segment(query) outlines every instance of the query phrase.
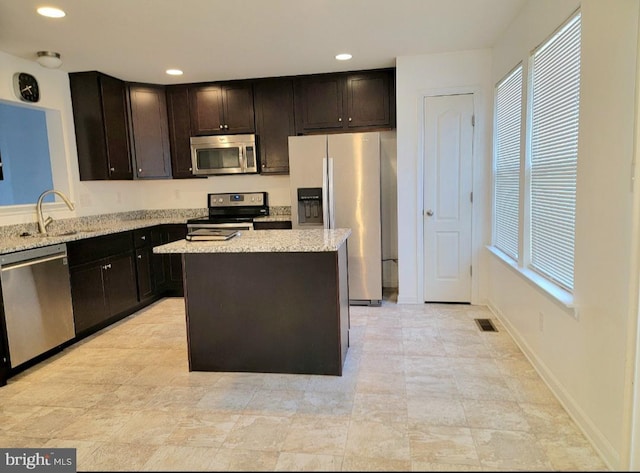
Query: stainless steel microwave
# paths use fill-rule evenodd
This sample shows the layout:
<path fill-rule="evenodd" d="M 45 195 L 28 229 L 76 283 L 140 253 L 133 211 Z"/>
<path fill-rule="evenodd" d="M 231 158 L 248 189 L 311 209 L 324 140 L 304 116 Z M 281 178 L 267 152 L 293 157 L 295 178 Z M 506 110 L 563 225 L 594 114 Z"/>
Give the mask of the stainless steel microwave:
<path fill-rule="evenodd" d="M 191 145 L 192 171 L 194 175 L 214 175 L 258 173 L 256 138 L 254 134 L 245 134 L 243 135 L 219 135 L 191 137 L 190 141 Z"/>

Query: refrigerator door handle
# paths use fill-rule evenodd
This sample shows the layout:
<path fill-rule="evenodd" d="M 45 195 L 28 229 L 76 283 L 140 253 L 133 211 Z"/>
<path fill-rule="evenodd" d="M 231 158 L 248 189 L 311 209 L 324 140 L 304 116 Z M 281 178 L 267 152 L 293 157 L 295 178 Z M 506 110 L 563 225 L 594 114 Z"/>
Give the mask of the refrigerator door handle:
<path fill-rule="evenodd" d="M 322 192 L 323 226 L 325 229 L 329 228 L 329 200 L 328 196 L 329 192 L 329 175 L 328 164 L 329 158 L 322 158 Z"/>
<path fill-rule="evenodd" d="M 323 219 L 323 227 L 326 229 L 331 229 L 335 228 L 334 211 L 334 199 L 333 176 L 333 158 L 323 158 L 323 182 L 322 197 Z"/>

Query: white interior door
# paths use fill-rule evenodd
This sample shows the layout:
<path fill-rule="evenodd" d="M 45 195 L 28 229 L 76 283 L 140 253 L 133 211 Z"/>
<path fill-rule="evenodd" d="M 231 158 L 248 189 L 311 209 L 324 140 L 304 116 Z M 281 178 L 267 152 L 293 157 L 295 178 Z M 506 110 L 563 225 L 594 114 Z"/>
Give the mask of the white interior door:
<path fill-rule="evenodd" d="M 424 203 L 423 212 L 424 246 L 424 298 L 426 302 L 471 302 L 472 210 L 473 94 L 428 97 L 424 98 L 425 125 L 424 134 Z"/>

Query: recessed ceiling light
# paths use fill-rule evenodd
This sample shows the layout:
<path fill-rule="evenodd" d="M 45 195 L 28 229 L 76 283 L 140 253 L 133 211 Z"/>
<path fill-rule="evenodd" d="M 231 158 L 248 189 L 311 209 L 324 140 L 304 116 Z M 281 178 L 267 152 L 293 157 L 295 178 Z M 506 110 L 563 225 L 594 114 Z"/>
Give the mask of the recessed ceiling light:
<path fill-rule="evenodd" d="M 52 18 L 61 18 L 65 16 L 67 14 L 62 10 L 54 7 L 50 7 L 46 6 L 48 7 L 38 7 L 37 11 L 40 15 Z"/>
<path fill-rule="evenodd" d="M 336 55 L 335 58 L 342 61 L 351 59 L 352 57 L 352 55 L 348 53 L 343 53 Z"/>
<path fill-rule="evenodd" d="M 168 69 L 167 71 L 166 69 L 166 74 L 171 75 L 178 76 L 183 74 L 183 71 L 178 69 Z"/>

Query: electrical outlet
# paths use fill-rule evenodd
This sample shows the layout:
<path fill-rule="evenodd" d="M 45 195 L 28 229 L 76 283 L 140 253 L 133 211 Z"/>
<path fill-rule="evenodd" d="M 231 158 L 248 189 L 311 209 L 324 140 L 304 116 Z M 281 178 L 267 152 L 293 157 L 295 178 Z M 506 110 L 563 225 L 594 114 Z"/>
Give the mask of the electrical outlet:
<path fill-rule="evenodd" d="M 541 312 L 539 312 L 539 331 L 542 332 L 543 332 L 544 328 L 544 314 Z"/>

